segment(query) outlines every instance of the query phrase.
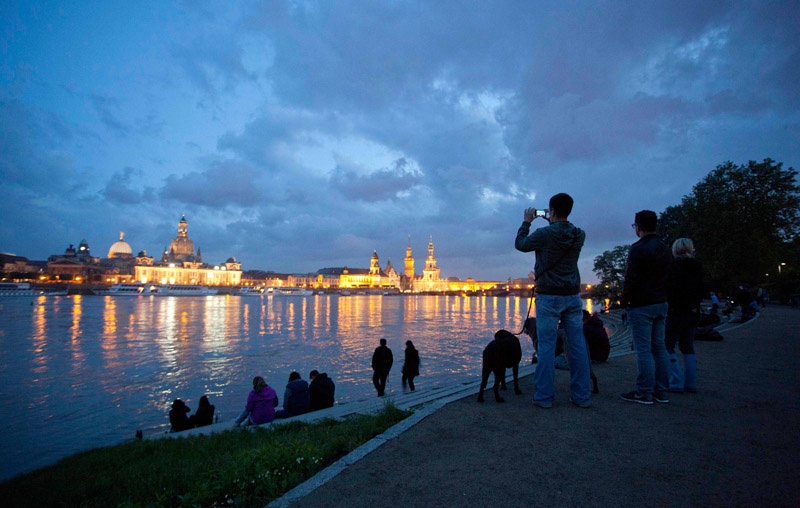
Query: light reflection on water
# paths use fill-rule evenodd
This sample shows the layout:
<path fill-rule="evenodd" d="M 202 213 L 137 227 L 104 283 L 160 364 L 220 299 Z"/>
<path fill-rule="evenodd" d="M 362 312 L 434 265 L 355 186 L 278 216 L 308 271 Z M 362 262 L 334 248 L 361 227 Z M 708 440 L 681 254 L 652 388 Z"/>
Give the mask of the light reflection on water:
<path fill-rule="evenodd" d="M 263 375 L 281 397 L 290 371 L 297 370 L 305 379 L 312 368 L 328 373 L 337 384 L 337 402 L 342 403 L 376 396 L 371 383 L 370 357 L 380 338 L 386 338 L 396 360 L 386 391 L 401 391 L 400 376 L 405 340 L 413 340 L 423 360 L 417 389 L 473 380 L 479 376 L 481 351 L 499 327 L 518 332 L 528 308 L 527 297 L 387 296 L 240 297 L 223 295 L 210 297 L 98 297 L 94 296 L 3 298 L 0 302 L 0 405 L 6 426 L 0 437 L 0 480 L 46 465 L 73 453 L 95 447 L 115 444 L 133 437 L 137 428 L 153 434 L 168 430 L 168 410 L 173 399 L 180 396 L 195 411 L 199 397 L 207 393 L 224 421 L 233 419 L 243 407 L 254 375 Z M 522 340 L 524 355 L 530 356 L 530 341 Z"/>

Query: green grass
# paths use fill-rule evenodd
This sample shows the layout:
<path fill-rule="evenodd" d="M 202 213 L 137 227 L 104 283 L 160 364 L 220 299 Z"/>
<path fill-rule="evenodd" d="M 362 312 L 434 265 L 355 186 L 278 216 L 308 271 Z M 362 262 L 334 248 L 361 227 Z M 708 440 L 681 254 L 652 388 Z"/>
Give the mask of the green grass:
<path fill-rule="evenodd" d="M 262 507 L 375 436 L 412 414 L 388 404 L 379 414 L 352 417 L 342 421 L 327 419 L 314 423 L 294 422 L 251 430 L 235 429 L 207 436 L 136 441 L 77 454 L 58 463 L 0 484 L 0 498 L 5 506 L 57 507 L 170 507 L 177 506 Z"/>

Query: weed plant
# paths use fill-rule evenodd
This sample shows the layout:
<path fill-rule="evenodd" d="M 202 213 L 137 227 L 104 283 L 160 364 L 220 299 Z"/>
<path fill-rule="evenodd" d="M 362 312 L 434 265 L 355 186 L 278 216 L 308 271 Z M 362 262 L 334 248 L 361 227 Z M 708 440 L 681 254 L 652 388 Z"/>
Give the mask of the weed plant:
<path fill-rule="evenodd" d="M 262 507 L 375 436 L 380 434 L 412 413 L 388 405 L 377 415 L 360 415 L 341 421 L 327 419 L 312 423 L 294 422 L 253 429 L 234 429 L 206 436 L 190 436 L 178 439 L 146 439 L 80 453 L 51 466 L 21 476 L 0 484 L 0 498 L 5 506 L 26 507 Z"/>

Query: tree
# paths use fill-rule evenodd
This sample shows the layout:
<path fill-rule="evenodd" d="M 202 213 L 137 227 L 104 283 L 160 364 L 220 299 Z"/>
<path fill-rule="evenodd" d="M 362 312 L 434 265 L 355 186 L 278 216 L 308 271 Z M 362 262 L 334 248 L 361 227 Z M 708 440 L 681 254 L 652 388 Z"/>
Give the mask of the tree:
<path fill-rule="evenodd" d="M 604 299 L 608 298 L 614 301 L 618 300 L 622 290 L 628 254 L 630 247 L 629 245 L 622 245 L 603 253 L 595 258 L 593 270 L 600 282 L 592 288 L 590 296 L 594 299 Z"/>
<path fill-rule="evenodd" d="M 720 165 L 694 186 L 691 193 L 683 197 L 681 205 L 667 208 L 660 218 L 662 222 L 660 233 L 668 242 L 682 236 L 693 239 L 698 257 L 704 264 L 704 269 L 712 285 L 721 289 L 729 289 L 740 283 L 757 284 L 765 281 L 766 275 L 774 272 L 800 231 L 800 187 L 797 180 L 797 172 L 793 168 L 783 169 L 782 164 L 766 158 L 761 164 L 754 161 L 738 166 L 730 162 Z"/>

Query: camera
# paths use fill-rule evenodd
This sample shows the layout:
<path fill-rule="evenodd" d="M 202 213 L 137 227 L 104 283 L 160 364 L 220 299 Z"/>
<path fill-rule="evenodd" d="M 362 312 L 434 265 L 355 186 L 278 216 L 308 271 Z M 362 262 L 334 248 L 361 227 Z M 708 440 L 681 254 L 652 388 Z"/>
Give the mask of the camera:
<path fill-rule="evenodd" d="M 549 214 L 548 210 L 544 209 L 534 209 L 535 211 L 535 217 L 539 217 L 548 218 Z"/>

